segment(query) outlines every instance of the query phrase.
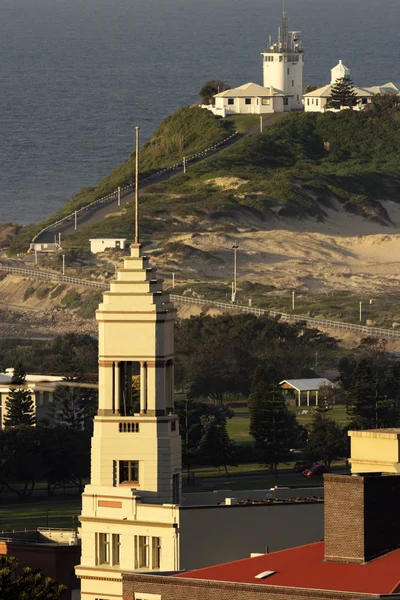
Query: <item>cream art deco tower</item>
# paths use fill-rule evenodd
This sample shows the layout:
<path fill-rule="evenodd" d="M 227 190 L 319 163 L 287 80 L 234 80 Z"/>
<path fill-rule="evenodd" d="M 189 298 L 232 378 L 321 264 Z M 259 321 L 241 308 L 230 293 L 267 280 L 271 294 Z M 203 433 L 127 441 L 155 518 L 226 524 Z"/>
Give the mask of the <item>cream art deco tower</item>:
<path fill-rule="evenodd" d="M 124 260 L 124 267 L 118 270 L 118 276 L 104 295 L 96 316 L 99 323 L 99 409 L 94 421 L 91 458 L 91 478 L 82 495 L 81 534 L 82 548 L 81 563 L 75 570 L 81 580 L 81 600 L 115 600 L 122 597 L 122 572 L 154 570 L 166 571 L 179 569 L 179 507 L 181 488 L 181 449 L 178 419 L 174 412 L 173 388 L 174 328 L 175 310 L 156 275 L 138 242 L 131 246 L 131 255 Z M 140 370 L 140 403 L 132 387 L 132 374 Z"/>
<path fill-rule="evenodd" d="M 287 18 L 285 10 L 283 10 L 282 19 L 282 26 L 278 28 L 278 37 L 276 42 L 272 44 L 271 37 L 267 49 L 262 53 L 263 59 L 263 87 L 268 88 L 274 88 L 280 91 L 285 95 L 284 102 L 284 111 L 299 110 L 303 109 L 302 99 L 303 93 L 303 80 L 304 50 L 300 38 L 300 31 L 287 31 Z"/>

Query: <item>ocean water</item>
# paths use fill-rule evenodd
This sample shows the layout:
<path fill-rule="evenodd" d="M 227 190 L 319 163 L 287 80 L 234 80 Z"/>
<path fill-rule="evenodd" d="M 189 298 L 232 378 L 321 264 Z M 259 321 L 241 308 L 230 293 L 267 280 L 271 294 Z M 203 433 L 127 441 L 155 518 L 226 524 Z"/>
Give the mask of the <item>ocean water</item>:
<path fill-rule="evenodd" d="M 140 124 L 142 141 L 149 139 L 162 119 L 180 106 L 197 102 L 199 89 L 207 79 L 219 78 L 234 86 L 250 81 L 262 83 L 260 51 L 266 46 L 269 33 L 275 37 L 283 9 L 279 0 L 0 0 L 0 221 L 37 222 L 56 210 L 82 187 L 94 185 L 114 167 L 128 157 L 134 146 L 134 127 Z M 330 70 L 340 58 L 349 67 L 356 85 L 371 85 L 393 81 L 400 85 L 400 62 L 398 58 L 398 24 L 400 20 L 400 1 L 395 0 L 285 0 L 290 29 L 301 30 L 305 51 L 304 85 L 329 83 Z"/>

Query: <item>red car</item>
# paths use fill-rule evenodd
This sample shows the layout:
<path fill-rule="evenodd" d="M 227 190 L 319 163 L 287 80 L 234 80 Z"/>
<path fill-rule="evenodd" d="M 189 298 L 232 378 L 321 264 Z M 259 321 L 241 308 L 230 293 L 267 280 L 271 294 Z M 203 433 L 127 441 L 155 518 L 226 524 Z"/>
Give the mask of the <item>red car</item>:
<path fill-rule="evenodd" d="M 307 469 L 303 471 L 303 476 L 304 476 L 308 478 L 315 476 L 322 476 L 323 474 L 328 472 L 328 470 L 325 465 L 314 465 L 311 469 Z"/>
<path fill-rule="evenodd" d="M 312 469 L 315 465 L 315 463 L 307 461 L 297 461 L 294 465 L 294 471 L 298 473 L 302 473 L 304 470 L 308 469 Z"/>

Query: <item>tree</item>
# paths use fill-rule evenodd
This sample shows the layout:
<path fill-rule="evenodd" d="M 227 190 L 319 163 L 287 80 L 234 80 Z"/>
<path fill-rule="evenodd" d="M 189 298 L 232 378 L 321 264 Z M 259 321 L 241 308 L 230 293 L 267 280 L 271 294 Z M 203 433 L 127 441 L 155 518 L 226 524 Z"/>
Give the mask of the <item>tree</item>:
<path fill-rule="evenodd" d="M 316 90 L 322 86 L 310 85 L 306 85 L 304 89 L 304 93 L 306 94 Z"/>
<path fill-rule="evenodd" d="M 227 465 L 237 466 L 234 456 L 234 447 L 227 431 L 226 423 L 225 419 L 219 422 L 214 415 L 202 418 L 204 431 L 200 446 L 200 451 L 207 461 L 219 470 L 220 466 L 224 466 L 225 471 L 228 475 Z"/>
<path fill-rule="evenodd" d="M 356 105 L 357 101 L 357 96 L 354 90 L 354 86 L 352 80 L 348 77 L 344 77 L 342 78 L 338 78 L 332 86 L 331 91 L 331 96 L 329 100 L 326 105 L 327 108 L 341 109 L 343 107 L 349 107 L 351 108 Z"/>
<path fill-rule="evenodd" d="M 6 411 L 6 415 L 4 421 L 4 427 L 34 426 L 36 422 L 34 402 L 33 402 L 30 391 L 25 386 L 26 374 L 21 364 L 16 363 L 11 381 L 11 386 L 19 386 L 11 388 L 8 396 L 7 396 L 5 405 Z"/>
<path fill-rule="evenodd" d="M 6 600 L 59 600 L 63 594 L 67 589 L 66 585 L 61 585 L 50 578 L 46 578 L 39 569 L 35 568 L 25 567 L 21 569 L 16 558 L 7 556 L 0 556 L 0 598 Z"/>
<path fill-rule="evenodd" d="M 61 385 L 56 388 L 54 395 L 54 402 L 50 409 L 50 413 L 53 419 L 56 424 L 64 425 L 79 430 L 86 430 L 92 432 L 92 421 L 97 409 L 97 400 L 96 395 L 92 390 L 88 388 Z M 77 378 L 73 376 L 69 376 L 63 379 L 68 383 L 73 384 Z"/>
<path fill-rule="evenodd" d="M 314 461 L 322 460 L 329 470 L 333 460 L 344 456 L 347 452 L 346 435 L 343 429 L 329 415 L 330 409 L 317 409 L 314 411 L 309 432 L 307 448 L 305 452 L 307 459 Z"/>
<path fill-rule="evenodd" d="M 272 370 L 259 367 L 256 371 L 253 378 L 249 400 L 250 418 L 250 434 L 254 437 L 257 448 L 265 464 L 275 471 L 276 478 L 278 475 L 277 467 L 279 463 L 288 460 L 290 455 L 291 423 L 289 412 L 284 400 L 281 389 L 276 383 L 275 375 Z"/>
<path fill-rule="evenodd" d="M 230 86 L 219 80 L 211 80 L 206 82 L 203 86 L 200 91 L 200 95 L 202 104 L 209 105 L 213 105 L 214 101 L 213 96 L 218 93 L 230 89 Z"/>
<path fill-rule="evenodd" d="M 400 364 L 389 357 L 384 348 L 373 339 L 362 340 L 360 347 L 363 353 L 355 362 L 347 386 L 347 411 L 351 419 L 350 428 L 355 429 L 366 429 L 386 427 L 397 427 L 400 423 Z"/>

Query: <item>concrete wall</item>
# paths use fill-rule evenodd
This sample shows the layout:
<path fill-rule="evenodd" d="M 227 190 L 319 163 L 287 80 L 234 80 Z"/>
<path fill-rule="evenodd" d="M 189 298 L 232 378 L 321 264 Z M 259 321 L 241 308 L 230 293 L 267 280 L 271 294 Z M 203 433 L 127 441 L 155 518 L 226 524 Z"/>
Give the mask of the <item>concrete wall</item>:
<path fill-rule="evenodd" d="M 103 239 L 90 239 L 90 249 L 92 253 L 98 253 L 104 251 L 105 249 L 112 248 L 120 247 L 122 250 L 125 246 L 126 239 L 122 238 L 110 239 L 105 238 Z"/>
<path fill-rule="evenodd" d="M 180 569 L 190 570 L 249 557 L 252 552 L 265 553 L 267 545 L 269 552 L 323 540 L 323 502 L 314 503 L 270 504 L 243 506 L 198 507 L 194 508 L 184 507 L 180 509 Z"/>
<path fill-rule="evenodd" d="M 185 493 L 183 499 L 182 506 L 206 506 L 215 505 L 223 501 L 227 498 L 235 498 L 239 500 L 244 500 L 248 499 L 255 500 L 264 500 L 270 498 L 281 500 L 294 497 L 299 498 L 315 497 L 322 498 L 324 495 L 324 489 L 322 484 L 320 487 L 309 487 L 292 489 L 290 488 L 268 488 L 257 490 L 245 490 L 241 491 L 221 490 L 206 492 Z"/>

